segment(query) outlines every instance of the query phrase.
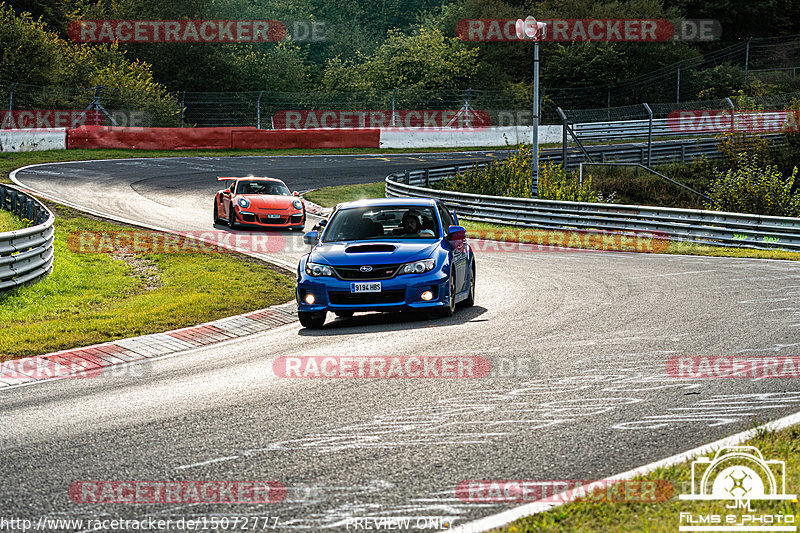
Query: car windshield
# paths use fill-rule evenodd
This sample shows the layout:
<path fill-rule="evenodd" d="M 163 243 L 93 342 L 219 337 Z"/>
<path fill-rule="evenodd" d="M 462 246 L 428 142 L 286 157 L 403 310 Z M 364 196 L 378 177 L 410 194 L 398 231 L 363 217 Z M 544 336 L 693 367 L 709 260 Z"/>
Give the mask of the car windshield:
<path fill-rule="evenodd" d="M 238 184 L 237 193 L 238 194 L 271 195 L 278 195 L 291 196 L 291 194 L 287 187 L 282 183 L 273 181 L 261 180 L 240 180 Z"/>
<path fill-rule="evenodd" d="M 431 239 L 440 237 L 433 208 L 429 207 L 405 206 L 382 206 L 380 207 L 362 207 L 342 209 L 337 212 L 328 224 L 323 237 L 323 242 L 387 239 Z"/>

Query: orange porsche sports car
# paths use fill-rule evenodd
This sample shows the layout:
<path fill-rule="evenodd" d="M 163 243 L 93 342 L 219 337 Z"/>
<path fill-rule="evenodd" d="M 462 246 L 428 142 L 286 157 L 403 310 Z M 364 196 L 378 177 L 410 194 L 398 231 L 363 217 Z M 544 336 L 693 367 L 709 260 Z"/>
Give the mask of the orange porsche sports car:
<path fill-rule="evenodd" d="M 226 189 L 218 191 L 215 196 L 213 211 L 213 219 L 215 224 L 226 221 L 229 227 L 234 228 L 239 225 L 273 228 L 303 229 L 306 219 L 305 205 L 296 191 L 290 192 L 284 182 L 278 179 L 265 177 L 219 177 L 217 181 L 230 181 Z"/>

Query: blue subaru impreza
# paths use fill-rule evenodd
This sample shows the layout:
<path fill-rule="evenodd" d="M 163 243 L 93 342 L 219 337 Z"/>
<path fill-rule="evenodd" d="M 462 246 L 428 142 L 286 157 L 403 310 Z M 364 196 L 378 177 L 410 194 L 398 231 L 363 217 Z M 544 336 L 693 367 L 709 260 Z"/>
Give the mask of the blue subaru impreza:
<path fill-rule="evenodd" d="M 355 312 L 412 310 L 432 310 L 444 316 L 451 316 L 460 301 L 466 306 L 474 305 L 475 283 L 475 262 L 473 252 L 467 242 L 465 229 L 457 224 L 456 216 L 435 199 L 388 198 L 351 202 L 338 205 L 330 218 L 319 223 L 318 229 L 307 233 L 303 241 L 314 247 L 299 261 L 296 294 L 300 323 L 307 328 L 322 328 L 329 310 L 341 317 L 350 317 Z"/>

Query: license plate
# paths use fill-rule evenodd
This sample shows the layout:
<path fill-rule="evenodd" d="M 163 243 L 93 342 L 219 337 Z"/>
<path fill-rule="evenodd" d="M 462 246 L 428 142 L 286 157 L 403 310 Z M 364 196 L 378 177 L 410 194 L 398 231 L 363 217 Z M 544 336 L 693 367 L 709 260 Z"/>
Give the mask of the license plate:
<path fill-rule="evenodd" d="M 266 216 L 270 219 L 275 219 L 280 218 L 280 215 L 278 214 L 269 214 Z"/>
<path fill-rule="evenodd" d="M 361 283 L 351 283 L 351 293 L 376 292 L 381 292 L 381 282 L 363 282 Z"/>

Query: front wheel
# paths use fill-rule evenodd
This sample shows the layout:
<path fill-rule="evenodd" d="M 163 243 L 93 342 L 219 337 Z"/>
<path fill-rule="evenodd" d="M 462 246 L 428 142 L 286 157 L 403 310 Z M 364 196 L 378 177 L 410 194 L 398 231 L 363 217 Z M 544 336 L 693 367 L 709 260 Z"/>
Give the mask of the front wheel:
<path fill-rule="evenodd" d="M 448 305 L 440 309 L 439 316 L 445 317 L 449 317 L 453 315 L 455 311 L 456 305 L 456 290 L 455 283 L 454 272 L 451 272 L 449 284 L 449 294 Z"/>
<path fill-rule="evenodd" d="M 308 312 L 298 312 L 298 317 L 301 324 L 304 328 L 313 329 L 318 329 L 322 327 L 325 321 L 326 317 L 326 313 L 324 311 L 320 313 Z"/>
<path fill-rule="evenodd" d="M 470 307 L 474 306 L 475 300 L 475 270 L 476 272 L 474 262 L 471 269 L 470 288 L 468 296 L 462 303 L 464 307 Z"/>

